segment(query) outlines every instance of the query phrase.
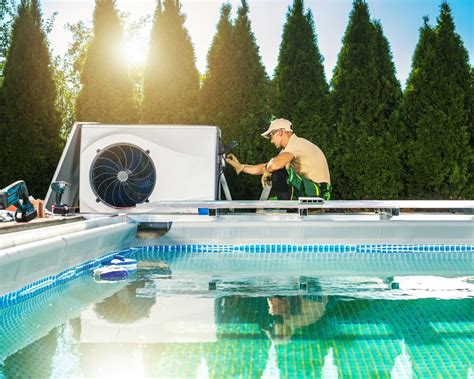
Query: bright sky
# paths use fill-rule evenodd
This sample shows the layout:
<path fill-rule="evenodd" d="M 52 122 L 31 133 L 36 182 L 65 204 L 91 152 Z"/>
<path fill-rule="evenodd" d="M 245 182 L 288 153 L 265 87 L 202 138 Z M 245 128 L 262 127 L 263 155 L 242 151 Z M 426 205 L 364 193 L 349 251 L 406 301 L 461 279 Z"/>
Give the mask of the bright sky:
<path fill-rule="evenodd" d="M 418 38 L 423 16 L 428 15 L 432 26 L 436 21 L 441 0 L 367 0 L 372 18 L 381 20 L 385 35 L 390 42 L 398 77 L 403 87 L 410 71 L 411 60 Z M 327 79 L 330 80 L 341 46 L 341 42 L 352 6 L 352 0 L 305 0 L 305 7 L 312 10 L 315 21 L 318 45 L 323 56 Z M 292 4 L 292 0 L 249 0 L 252 29 L 256 37 L 262 59 L 270 78 L 277 63 L 281 36 L 288 6 Z M 181 0 L 182 10 L 187 16 L 185 25 L 194 44 L 197 68 L 202 72 L 206 70 L 206 56 L 216 30 L 222 1 L 212 0 Z M 73 23 L 81 20 L 91 25 L 95 0 L 42 0 L 43 15 L 47 18 L 57 12 L 54 28 L 50 36 L 54 54 L 63 54 L 72 36 L 64 28 L 65 23 Z M 474 61 L 474 0 L 448 0 L 453 13 L 457 33 L 460 34 L 469 53 L 471 66 Z M 130 13 L 130 21 L 136 20 L 140 17 L 153 14 L 156 4 L 155 0 L 115 0 L 120 11 Z M 131 61 L 140 61 L 145 57 L 151 23 L 143 28 L 141 36 L 128 43 L 127 54 Z M 231 0 L 234 16 L 240 1 Z"/>

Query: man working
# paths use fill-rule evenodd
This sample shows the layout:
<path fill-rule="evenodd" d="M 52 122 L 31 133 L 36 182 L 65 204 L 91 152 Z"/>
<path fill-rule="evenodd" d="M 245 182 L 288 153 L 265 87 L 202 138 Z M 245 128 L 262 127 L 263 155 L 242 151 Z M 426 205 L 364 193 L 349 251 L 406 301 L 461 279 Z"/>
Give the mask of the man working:
<path fill-rule="evenodd" d="M 293 132 L 291 122 L 285 119 L 276 119 L 270 125 L 267 131 L 262 134 L 263 137 L 269 139 L 281 152 L 267 163 L 253 165 L 241 164 L 235 156 L 231 154 L 227 156 L 226 160 L 235 170 L 238 175 L 242 172 L 253 175 L 262 175 L 262 186 L 266 185 L 270 180 L 279 200 L 291 200 L 301 197 L 320 197 L 326 200 L 330 199 L 331 192 L 330 177 L 328 166 L 325 156 L 319 147 L 307 140 L 299 137 Z"/>

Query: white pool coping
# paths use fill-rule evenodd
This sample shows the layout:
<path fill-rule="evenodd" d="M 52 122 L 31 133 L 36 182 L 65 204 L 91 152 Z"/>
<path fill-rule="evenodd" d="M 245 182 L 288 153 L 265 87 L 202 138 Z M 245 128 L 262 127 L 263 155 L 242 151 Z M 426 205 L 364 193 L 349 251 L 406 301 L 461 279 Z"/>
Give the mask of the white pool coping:
<path fill-rule="evenodd" d="M 118 215 L 116 216 L 109 216 L 97 218 L 91 218 L 86 220 L 44 227 L 16 232 L 7 233 L 0 235 L 0 251 L 9 248 L 29 243 L 36 242 L 58 236 L 61 236 L 81 231 L 88 230 L 107 225 L 126 222 L 129 221 L 125 215 Z"/>
<path fill-rule="evenodd" d="M 0 296 L 16 291 L 39 280 L 100 257 L 110 252 L 120 250 L 129 246 L 136 236 L 137 225 L 125 218 L 121 220 L 110 216 L 107 220 L 103 219 L 97 222 L 85 221 L 64 225 L 62 229 L 55 226 L 32 230 L 28 232 L 14 233 L 2 235 L 2 238 L 8 238 L 11 234 L 17 244 L 0 250 Z M 25 236 L 25 243 L 21 243 L 20 236 Z"/>
<path fill-rule="evenodd" d="M 129 213 L 138 214 L 143 213 L 156 214 L 162 211 L 179 209 L 181 210 L 202 208 L 213 209 L 255 209 L 274 208 L 281 209 L 285 208 L 296 209 L 339 209 L 343 210 L 352 209 L 374 209 L 374 210 L 387 209 L 469 209 L 473 215 L 474 200 L 332 200 L 326 201 L 319 198 L 300 198 L 300 200 L 235 200 L 189 201 L 159 201 L 150 203 L 140 204 L 135 208 L 130 210 Z"/>

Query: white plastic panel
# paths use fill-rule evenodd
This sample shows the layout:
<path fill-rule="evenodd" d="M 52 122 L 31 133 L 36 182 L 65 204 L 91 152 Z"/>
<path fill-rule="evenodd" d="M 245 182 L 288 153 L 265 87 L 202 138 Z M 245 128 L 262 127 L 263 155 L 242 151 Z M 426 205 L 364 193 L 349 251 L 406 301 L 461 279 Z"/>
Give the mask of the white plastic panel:
<path fill-rule="evenodd" d="M 198 217 L 194 217 L 192 221 L 179 221 L 175 219 L 172 223 L 171 229 L 161 238 L 149 241 L 139 239 L 136 244 L 151 245 L 198 244 L 312 244 L 464 244 L 472 245 L 474 241 L 474 223 L 470 220 L 427 220 L 419 221 L 415 220 L 407 221 L 366 219 L 339 221 L 309 219 L 301 218 L 296 215 L 273 219 L 263 216 L 254 215 L 252 216 L 223 216 L 216 218 L 209 218 L 201 215 L 203 221 L 198 221 Z M 150 216 L 146 218 L 147 222 L 160 221 L 160 216 Z M 134 216 L 135 221 L 141 222 L 140 217 Z"/>
<path fill-rule="evenodd" d="M 66 269 L 99 257 L 109 252 L 127 247 L 135 237 L 137 225 L 133 223 L 123 222 L 116 224 L 108 225 L 45 239 L 0 250 L 0 295 L 15 291 L 40 279 L 59 273 Z"/>
<path fill-rule="evenodd" d="M 80 179 L 79 200 L 82 213 L 116 213 L 118 210 L 99 202 L 90 185 L 90 169 L 98 152 L 114 144 L 133 144 L 148 152 L 156 170 L 156 184 L 148 202 L 185 200 L 195 201 L 204 200 L 213 200 L 217 199 L 218 157 L 218 151 L 220 140 L 220 132 L 217 127 L 209 126 L 151 125 L 85 125 L 82 127 L 81 142 Z M 147 208 L 149 203 L 145 203 L 132 208 L 119 210 L 128 213 L 140 212 L 142 208 Z"/>

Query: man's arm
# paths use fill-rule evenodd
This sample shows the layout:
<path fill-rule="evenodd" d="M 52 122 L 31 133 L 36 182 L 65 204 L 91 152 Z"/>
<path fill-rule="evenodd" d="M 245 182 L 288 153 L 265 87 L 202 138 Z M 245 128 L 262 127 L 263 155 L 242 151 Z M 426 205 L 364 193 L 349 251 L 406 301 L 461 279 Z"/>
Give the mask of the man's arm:
<path fill-rule="evenodd" d="M 243 172 L 247 174 L 254 175 L 263 175 L 266 171 L 270 172 L 270 173 L 285 167 L 289 164 L 294 157 L 293 153 L 286 152 L 282 152 L 277 156 L 273 158 L 267 163 L 263 163 L 255 165 L 241 164 L 235 156 L 231 154 L 227 155 L 226 162 L 232 166 L 233 166 L 238 175 Z"/>
<path fill-rule="evenodd" d="M 240 163 L 236 157 L 232 154 L 228 154 L 226 158 L 226 162 L 234 168 L 237 174 L 238 175 L 243 172 L 248 174 L 255 175 L 262 175 L 265 171 L 265 163 L 256 165 L 252 165 L 244 164 Z"/>
<path fill-rule="evenodd" d="M 265 163 L 261 163 L 263 164 L 253 165 L 249 165 L 245 164 L 242 171 L 241 172 L 252 175 L 261 175 L 264 173 L 265 169 Z"/>
<path fill-rule="evenodd" d="M 285 167 L 294 159 L 294 155 L 291 153 L 287 152 L 283 152 L 278 155 L 272 159 L 266 164 L 266 168 L 270 173 L 276 171 Z"/>

